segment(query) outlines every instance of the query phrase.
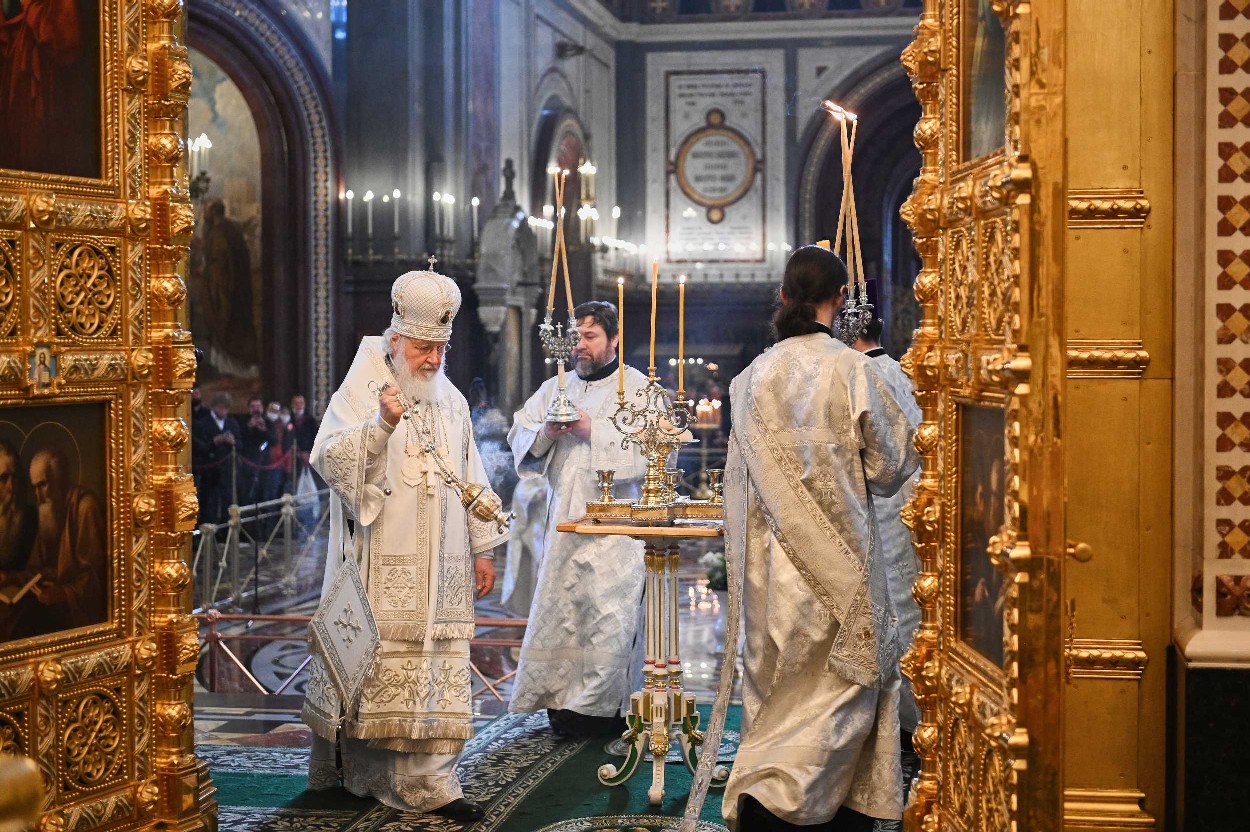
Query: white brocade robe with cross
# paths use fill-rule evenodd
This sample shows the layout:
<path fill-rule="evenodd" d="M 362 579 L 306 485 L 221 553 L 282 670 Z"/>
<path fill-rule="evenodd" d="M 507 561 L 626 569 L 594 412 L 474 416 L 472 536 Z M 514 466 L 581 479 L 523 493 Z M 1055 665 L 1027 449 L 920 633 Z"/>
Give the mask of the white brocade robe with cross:
<path fill-rule="evenodd" d="M 622 435 L 609 420 L 618 408 L 618 372 L 604 378 L 587 382 L 571 372 L 567 377 L 567 395 L 592 421 L 590 441 L 566 434 L 553 442 L 540 435 L 547 409 L 557 392 L 557 378 L 548 379 L 515 415 L 509 440 L 520 477 L 543 477 L 547 484 L 544 545 L 509 710 L 528 713 L 546 708 L 571 710 L 589 716 L 614 716 L 627 706 L 629 694 L 641 680 L 641 600 L 645 577 L 642 543 L 623 536 L 588 536 L 556 532 L 557 524 L 584 516 L 587 502 L 598 500 L 597 470 L 615 470 L 615 497 L 635 500 L 646 463 L 636 447 L 621 448 Z M 647 383 L 645 375 L 628 366 L 624 369 L 627 402 L 635 402 Z"/>
<path fill-rule="evenodd" d="M 742 740 L 723 799 L 724 817 L 735 825 L 743 796 L 749 794 L 780 819 L 799 825 L 825 824 L 844 806 L 877 818 L 899 818 L 902 810 L 899 723 L 898 635 L 874 518 L 873 501 L 896 493 L 918 467 L 910 422 L 868 358 L 822 333 L 785 339 L 754 361 L 730 387 L 734 420 L 725 477 L 727 567 L 742 576 L 745 631 Z"/>
<path fill-rule="evenodd" d="M 411 415 L 392 430 L 379 419 L 376 389 L 385 383 L 395 384 L 380 337 L 365 338 L 343 384 L 331 400 L 312 451 L 311 462 L 333 491 L 325 590 L 345 557 L 356 557 L 381 639 L 381 651 L 364 682 L 358 703 L 341 704 L 329 689 L 320 657 L 314 654 L 303 717 L 316 734 L 310 769 L 310 787 L 328 787 L 337 781 L 334 740 L 341 742 L 343 784 L 349 789 L 400 809 L 430 810 L 463 796 L 453 767 L 472 731 L 469 643 L 474 631 L 474 590 L 473 557 L 507 541 L 507 533 L 468 515 L 425 447 L 432 440 L 443 463 L 463 480 L 488 485 L 473 436 L 466 400 L 445 378 L 433 400 L 415 403 Z"/>

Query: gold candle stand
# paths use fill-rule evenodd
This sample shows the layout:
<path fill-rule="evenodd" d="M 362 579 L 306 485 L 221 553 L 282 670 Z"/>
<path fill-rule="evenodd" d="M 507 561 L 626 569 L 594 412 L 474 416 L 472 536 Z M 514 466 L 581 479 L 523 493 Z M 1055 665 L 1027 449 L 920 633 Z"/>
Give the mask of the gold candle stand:
<path fill-rule="evenodd" d="M 652 779 L 648 794 L 651 805 L 659 805 L 664 798 L 666 758 L 674 741 L 680 745 L 682 760 L 693 775 L 697 768 L 704 738 L 694 695 L 686 692 L 683 685 L 683 668 L 679 650 L 678 573 L 681 540 L 723 536 L 722 523 L 699 526 L 659 526 L 624 521 L 609 523 L 587 517 L 557 525 L 559 532 L 594 535 L 625 535 L 643 541 L 646 573 L 644 687 L 631 695 L 629 712 L 626 716 L 627 731 L 621 736 L 627 747 L 627 757 L 621 766 L 608 763 L 598 768 L 598 779 L 606 786 L 621 786 L 636 773 L 648 750 L 652 756 Z M 719 765 L 714 772 L 713 786 L 723 786 L 728 777 L 728 768 Z M 735 660 L 728 651 L 725 661 Z"/>

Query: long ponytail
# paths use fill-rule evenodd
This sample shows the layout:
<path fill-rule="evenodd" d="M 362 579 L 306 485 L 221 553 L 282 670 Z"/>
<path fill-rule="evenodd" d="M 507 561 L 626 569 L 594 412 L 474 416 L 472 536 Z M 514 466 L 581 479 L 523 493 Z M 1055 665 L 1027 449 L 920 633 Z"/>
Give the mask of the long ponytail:
<path fill-rule="evenodd" d="M 771 322 L 778 340 L 821 331 L 815 322 L 816 306 L 836 297 L 847 284 L 848 276 L 845 266 L 837 255 L 821 246 L 809 245 L 800 248 L 793 253 L 787 263 L 782 283 L 784 297 Z"/>

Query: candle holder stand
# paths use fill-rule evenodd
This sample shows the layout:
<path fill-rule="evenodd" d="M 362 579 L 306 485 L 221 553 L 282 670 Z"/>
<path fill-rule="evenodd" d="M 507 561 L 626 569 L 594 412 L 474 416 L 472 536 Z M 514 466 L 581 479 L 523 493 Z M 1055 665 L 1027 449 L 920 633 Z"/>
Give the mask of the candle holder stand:
<path fill-rule="evenodd" d="M 539 327 L 540 341 L 547 356 L 546 363 L 556 362 L 560 370 L 560 379 L 556 396 L 550 404 L 545 417 L 546 421 L 560 423 L 569 423 L 578 421 L 580 417 L 577 408 L 568 397 L 564 374 L 565 367 L 581 337 L 571 313 L 566 330 L 561 324 L 553 324 L 552 311 L 548 310 L 543 322 Z"/>
<path fill-rule="evenodd" d="M 705 735 L 699 728 L 701 719 L 694 694 L 685 692 L 679 644 L 679 590 L 680 541 L 723 536 L 722 524 L 716 523 L 697 526 L 645 525 L 623 520 L 610 523 L 586 518 L 557 525 L 559 532 L 593 535 L 624 535 L 643 541 L 646 576 L 645 607 L 645 652 L 642 689 L 631 694 L 629 709 L 625 716 L 627 729 L 621 737 L 626 746 L 626 758 L 621 764 L 605 763 L 596 772 L 601 785 L 618 787 L 634 777 L 649 751 L 652 765 L 648 798 L 651 805 L 660 805 L 664 799 L 668 751 L 677 744 L 682 760 L 693 775 L 697 770 L 701 753 L 718 753 L 719 749 L 704 748 Z M 724 787 L 729 775 L 728 768 L 719 764 L 713 769 L 713 788 Z"/>

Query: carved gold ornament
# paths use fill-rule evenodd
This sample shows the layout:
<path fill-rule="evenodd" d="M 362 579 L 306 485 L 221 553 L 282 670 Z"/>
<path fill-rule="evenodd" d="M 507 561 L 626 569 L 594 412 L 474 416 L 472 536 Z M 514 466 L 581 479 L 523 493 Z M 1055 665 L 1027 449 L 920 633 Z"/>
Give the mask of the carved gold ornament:
<path fill-rule="evenodd" d="M 150 379 L 154 368 L 154 358 L 153 351 L 149 348 L 141 348 L 133 351 L 131 355 L 131 370 L 135 378 L 141 381 L 145 381 Z"/>
<path fill-rule="evenodd" d="M 46 230 L 52 226 L 56 218 L 56 198 L 54 194 L 47 192 L 33 192 L 28 196 L 27 205 L 29 221 L 35 227 Z"/>
<path fill-rule="evenodd" d="M 153 420 L 152 431 L 152 439 L 154 444 L 164 451 L 171 452 L 176 452 L 186 445 L 190 437 L 190 431 L 185 421 L 179 417 L 166 418 L 168 419 Z"/>
<path fill-rule="evenodd" d="M 194 381 L 197 367 L 193 345 L 175 346 L 173 354 L 173 381 L 176 385 L 190 387 Z"/>
<path fill-rule="evenodd" d="M 193 672 L 199 656 L 200 646 L 198 635 L 195 631 L 183 632 L 178 638 L 177 649 L 178 662 L 181 667 L 188 667 Z"/>
<path fill-rule="evenodd" d="M 1094 377 L 1109 378 L 1142 376 L 1150 362 L 1150 356 L 1139 341 L 1098 341 L 1070 339 L 1067 346 L 1068 377 Z"/>
<path fill-rule="evenodd" d="M 148 142 L 148 149 L 150 154 L 155 160 L 164 165 L 175 166 L 180 162 L 185 154 L 185 143 L 180 135 L 173 133 L 157 133 L 150 136 Z"/>
<path fill-rule="evenodd" d="M 152 217 L 152 211 L 151 202 L 144 200 L 133 200 L 127 204 L 127 218 L 130 235 L 138 237 L 145 237 L 149 233 Z"/>
<path fill-rule="evenodd" d="M 150 283 L 153 297 L 168 309 L 178 309 L 186 299 L 186 286 L 183 280 L 176 274 L 172 274 L 154 279 Z"/>
<path fill-rule="evenodd" d="M 150 636 L 140 640 L 135 646 L 134 653 L 134 663 L 136 668 L 141 672 L 145 672 L 151 669 L 155 662 L 158 654 L 158 648 L 156 639 Z"/>
<path fill-rule="evenodd" d="M 40 687 L 42 691 L 51 693 L 56 691 L 65 675 L 64 669 L 60 662 L 53 660 L 42 662 L 38 667 L 37 672 Z"/>
<path fill-rule="evenodd" d="M 16 320 L 20 306 L 17 302 L 18 294 L 17 266 L 11 250 L 4 240 L 0 240 L 0 337 L 6 337 L 11 334 Z"/>
<path fill-rule="evenodd" d="M 141 528 L 149 526 L 155 517 L 157 510 L 157 502 L 155 496 L 150 492 L 142 492 L 135 495 L 132 501 L 132 514 L 135 525 Z"/>
<path fill-rule="evenodd" d="M 192 206 L 184 203 L 175 203 L 170 206 L 170 234 L 172 239 L 180 242 L 189 241 L 194 229 L 195 220 Z"/>
<path fill-rule="evenodd" d="M 151 779 L 137 785 L 135 791 L 135 796 L 136 802 L 140 810 L 145 814 L 150 814 L 154 811 L 159 800 L 160 792 L 156 782 Z"/>
<path fill-rule="evenodd" d="M 0 755 L 19 755 L 24 753 L 24 742 L 19 726 L 10 715 L 0 712 Z"/>
<path fill-rule="evenodd" d="M 106 337 L 112 334 L 120 311 L 120 295 L 117 278 L 108 255 L 94 244 L 83 242 L 68 247 L 58 269 L 53 289 L 56 306 L 58 329 L 64 334 L 86 338 Z"/>
<path fill-rule="evenodd" d="M 190 582 L 191 578 L 190 569 L 184 560 L 164 561 L 156 567 L 155 574 L 157 589 L 164 592 L 181 592 Z"/>
<path fill-rule="evenodd" d="M 199 509 L 198 500 L 193 482 L 186 482 L 179 487 L 174 496 L 174 504 L 175 516 L 178 531 L 190 531 L 194 529 Z"/>
<path fill-rule="evenodd" d="M 1096 189 L 1084 191 L 1071 191 L 1068 195 L 1069 227 L 1108 228 L 1138 228 L 1144 226 L 1152 206 L 1141 189 Z"/>
<path fill-rule="evenodd" d="M 63 812 L 57 810 L 43 814 L 38 825 L 39 832 L 64 832 L 66 825 L 66 820 Z"/>
<path fill-rule="evenodd" d="M 65 778 L 70 782 L 81 787 L 89 787 L 99 784 L 109 777 L 122 761 L 119 752 L 124 726 L 123 709 L 110 693 L 98 689 L 66 703 L 70 715 L 62 736 L 64 751 Z"/>
<path fill-rule="evenodd" d="M 139 91 L 146 88 L 150 75 L 150 62 L 145 54 L 133 54 L 126 60 L 126 78 L 128 86 Z"/>
<path fill-rule="evenodd" d="M 190 707 L 185 702 L 165 702 L 159 704 L 155 710 L 155 714 L 158 731 L 168 735 L 177 734 L 190 725 L 192 716 Z"/>

